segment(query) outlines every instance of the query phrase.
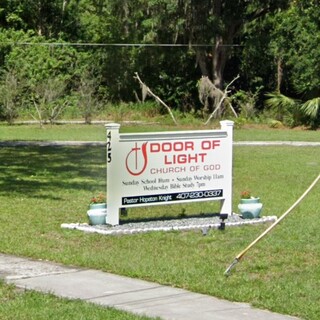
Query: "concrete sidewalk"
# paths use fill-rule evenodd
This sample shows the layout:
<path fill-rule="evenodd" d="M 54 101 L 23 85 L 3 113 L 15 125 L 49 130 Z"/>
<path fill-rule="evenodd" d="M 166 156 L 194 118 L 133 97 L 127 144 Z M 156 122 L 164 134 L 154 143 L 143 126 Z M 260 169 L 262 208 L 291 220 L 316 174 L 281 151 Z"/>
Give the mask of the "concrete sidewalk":
<path fill-rule="evenodd" d="M 79 299 L 105 306 L 115 308 L 150 317 L 159 317 L 165 320 L 237 320 L 243 319 L 258 320 L 287 320 L 296 318 L 253 308 L 244 303 L 235 303 L 205 295 L 191 292 L 154 283 L 93 270 L 69 267 L 53 263 L 0 254 L 0 277 L 20 288 L 30 289 L 42 292 L 49 292 L 61 297 L 72 299 Z"/>

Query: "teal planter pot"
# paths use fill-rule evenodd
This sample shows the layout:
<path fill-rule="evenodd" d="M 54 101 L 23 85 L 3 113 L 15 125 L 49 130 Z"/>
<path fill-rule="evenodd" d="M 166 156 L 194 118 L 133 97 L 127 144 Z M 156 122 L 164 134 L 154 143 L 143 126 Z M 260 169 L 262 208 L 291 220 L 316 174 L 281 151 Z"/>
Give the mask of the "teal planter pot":
<path fill-rule="evenodd" d="M 89 207 L 90 210 L 97 209 L 106 209 L 106 203 L 96 203 L 94 204 L 90 204 Z"/>
<path fill-rule="evenodd" d="M 89 220 L 89 224 L 92 225 L 102 225 L 106 224 L 107 210 L 105 205 L 105 208 L 97 208 L 91 209 L 87 211 L 87 215 Z"/>
<path fill-rule="evenodd" d="M 240 204 L 249 204 L 256 203 L 260 203 L 260 198 L 258 197 L 253 197 L 255 198 L 244 199 L 240 199 Z"/>
<path fill-rule="evenodd" d="M 238 206 L 240 213 L 244 219 L 250 219 L 259 218 L 260 216 L 263 205 L 260 201 L 260 198 L 251 198 L 249 199 L 242 199 L 241 198 L 240 203 Z"/>

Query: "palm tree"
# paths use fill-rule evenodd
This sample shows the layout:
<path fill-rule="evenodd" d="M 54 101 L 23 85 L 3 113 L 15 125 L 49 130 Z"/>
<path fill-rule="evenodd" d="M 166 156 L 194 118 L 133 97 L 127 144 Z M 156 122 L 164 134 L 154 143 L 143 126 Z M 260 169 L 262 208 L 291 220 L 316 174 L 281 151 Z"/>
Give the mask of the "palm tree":
<path fill-rule="evenodd" d="M 320 97 L 316 97 L 316 98 L 311 99 L 302 104 L 301 109 L 301 110 L 306 116 L 310 118 L 312 127 L 315 128 L 316 128 L 320 121 Z"/>

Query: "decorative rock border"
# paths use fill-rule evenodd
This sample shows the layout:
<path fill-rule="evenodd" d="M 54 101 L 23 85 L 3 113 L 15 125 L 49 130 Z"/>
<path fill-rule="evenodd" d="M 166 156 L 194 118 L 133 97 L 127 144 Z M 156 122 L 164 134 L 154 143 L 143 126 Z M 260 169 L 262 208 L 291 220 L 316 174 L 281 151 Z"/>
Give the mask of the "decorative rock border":
<path fill-rule="evenodd" d="M 61 228 L 81 231 L 89 233 L 96 233 L 104 235 L 117 235 L 141 233 L 160 231 L 166 232 L 171 231 L 178 231 L 201 230 L 205 235 L 209 229 L 218 229 L 221 223 L 221 219 L 217 216 L 201 218 L 190 218 L 167 220 L 158 220 L 143 222 L 125 223 L 116 226 L 104 225 L 92 226 L 85 223 L 62 223 Z M 225 227 L 231 227 L 264 223 L 277 221 L 277 216 L 266 216 L 256 219 L 243 219 L 238 214 L 234 214 L 225 221 Z"/>

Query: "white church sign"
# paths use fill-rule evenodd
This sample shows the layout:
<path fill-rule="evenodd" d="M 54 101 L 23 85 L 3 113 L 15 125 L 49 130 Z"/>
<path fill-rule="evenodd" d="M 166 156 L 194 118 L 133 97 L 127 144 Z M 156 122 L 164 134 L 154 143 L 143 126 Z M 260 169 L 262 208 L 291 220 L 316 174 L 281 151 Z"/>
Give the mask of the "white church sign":
<path fill-rule="evenodd" d="M 113 225 L 119 224 L 119 209 L 140 206 L 145 206 L 200 201 L 221 200 L 221 213 L 232 214 L 232 161 L 233 121 L 220 121 L 221 130 L 191 131 L 119 134 L 120 124 L 106 124 L 107 136 L 107 223 Z"/>

